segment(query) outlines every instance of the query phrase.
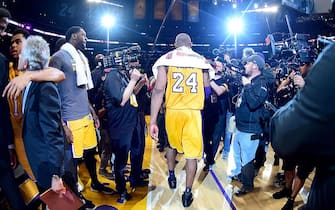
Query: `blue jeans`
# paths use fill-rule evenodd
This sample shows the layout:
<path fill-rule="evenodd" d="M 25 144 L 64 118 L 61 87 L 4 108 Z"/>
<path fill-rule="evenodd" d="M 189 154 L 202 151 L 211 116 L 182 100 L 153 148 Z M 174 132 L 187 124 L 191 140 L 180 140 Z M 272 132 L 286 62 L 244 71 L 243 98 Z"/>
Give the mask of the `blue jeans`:
<path fill-rule="evenodd" d="M 241 173 L 242 182 L 244 187 L 249 189 L 253 188 L 254 168 L 252 161 L 254 160 L 256 151 L 260 140 L 250 140 L 253 133 L 249 133 L 241 132 L 237 128 L 233 136 L 231 147 L 228 157 L 227 176 L 228 178 L 237 175 Z"/>
<path fill-rule="evenodd" d="M 258 147 L 259 141 L 260 140 L 251 140 L 251 136 L 255 134 L 253 133 L 248 133 L 242 132 L 237 129 L 236 131 L 234 140 L 233 145 L 235 151 L 240 154 L 240 159 L 241 165 L 242 167 L 247 164 L 255 158 L 255 154 Z"/>
<path fill-rule="evenodd" d="M 231 112 L 227 112 L 226 115 L 225 133 L 224 138 L 224 151 L 227 155 L 229 153 L 230 149 L 230 145 L 231 141 L 232 133 L 228 131 L 228 126 L 230 117 L 234 114 Z"/>
<path fill-rule="evenodd" d="M 248 133 L 240 131 L 237 128 L 235 135 L 235 137 L 233 143 L 234 151 L 240 154 L 240 163 L 242 167 L 241 172 L 241 178 L 243 186 L 244 189 L 248 190 L 252 190 L 254 186 L 253 184 L 254 174 L 254 166 L 252 161 L 254 160 L 257 148 L 258 148 L 259 143 L 259 139 L 255 140 L 251 140 L 251 136 L 255 134 L 253 133 Z"/>
<path fill-rule="evenodd" d="M 230 146 L 230 151 L 228 154 L 227 174 L 228 179 L 229 179 L 234 176 L 239 175 L 241 172 L 241 167 L 242 169 L 241 162 L 241 155 L 238 149 L 238 144 L 234 144 L 236 140 L 235 135 L 237 134 L 233 133 L 232 134 L 232 140 Z"/>

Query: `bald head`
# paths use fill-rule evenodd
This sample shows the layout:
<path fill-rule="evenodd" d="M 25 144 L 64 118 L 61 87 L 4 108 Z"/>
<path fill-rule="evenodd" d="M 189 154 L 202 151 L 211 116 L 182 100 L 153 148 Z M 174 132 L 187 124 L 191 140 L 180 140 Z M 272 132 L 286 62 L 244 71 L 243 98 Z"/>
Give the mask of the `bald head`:
<path fill-rule="evenodd" d="M 175 39 L 175 47 L 177 48 L 183 46 L 185 46 L 191 48 L 192 44 L 191 39 L 189 35 L 185 33 L 181 33 L 177 35 Z"/>

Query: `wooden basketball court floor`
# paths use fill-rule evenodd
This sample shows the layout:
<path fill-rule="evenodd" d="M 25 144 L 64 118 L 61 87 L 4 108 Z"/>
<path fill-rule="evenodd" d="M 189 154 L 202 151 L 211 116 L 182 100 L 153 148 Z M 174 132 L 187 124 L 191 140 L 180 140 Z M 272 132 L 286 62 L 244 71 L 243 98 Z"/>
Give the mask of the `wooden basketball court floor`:
<path fill-rule="evenodd" d="M 202 171 L 204 165 L 203 160 L 199 160 L 193 191 L 194 200 L 191 206 L 186 209 L 195 210 L 227 210 L 231 209 L 252 210 L 264 210 L 273 209 L 271 210 L 281 209 L 287 199 L 285 198 L 277 200 L 272 198 L 272 194 L 282 188 L 273 185 L 275 175 L 281 171 L 281 166 L 273 166 L 273 150 L 270 148 L 267 155 L 267 160 L 264 166 L 260 171 L 257 177 L 255 177 L 255 190 L 242 197 L 232 196 L 232 192 L 242 186 L 237 182 L 228 183 L 226 179 L 227 160 L 222 160 L 219 152 L 216 157 L 216 163 L 212 171 L 206 173 Z M 181 196 L 185 188 L 185 180 L 186 176 L 184 168 L 185 160 L 181 154 L 177 156 L 178 163 L 176 167 L 177 189 L 173 190 L 169 189 L 167 181 L 167 167 L 166 160 L 164 156 L 165 152 L 160 153 L 156 147 L 156 143 L 147 135 L 145 154 L 143 168 L 150 168 L 151 172 L 149 180 L 149 186 L 137 188 L 134 192 L 131 192 L 132 199 L 123 204 L 117 203 L 118 195 L 106 195 L 99 193 L 91 192 L 89 188 L 90 181 L 85 167 L 81 166 L 80 171 L 80 176 L 85 188 L 83 194 L 97 205 L 109 205 L 121 209 L 129 210 L 130 209 L 138 210 L 165 209 L 174 209 L 172 210 L 184 209 L 181 203 Z M 307 199 L 304 192 L 308 191 L 314 174 L 311 174 L 306 182 L 304 189 L 299 194 L 296 199 L 295 205 L 295 209 L 302 205 Z M 100 180 L 115 189 L 114 182 L 99 176 Z"/>

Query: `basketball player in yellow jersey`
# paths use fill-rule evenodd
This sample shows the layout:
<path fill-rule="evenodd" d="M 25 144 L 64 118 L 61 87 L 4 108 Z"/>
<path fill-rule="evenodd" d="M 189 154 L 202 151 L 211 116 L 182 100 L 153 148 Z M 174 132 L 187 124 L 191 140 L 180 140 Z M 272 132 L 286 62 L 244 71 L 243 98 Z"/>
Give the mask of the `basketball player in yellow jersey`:
<path fill-rule="evenodd" d="M 47 69 L 44 71 L 27 71 L 24 73 L 17 68 L 19 56 L 21 53 L 23 43 L 29 35 L 29 32 L 22 28 L 17 28 L 13 33 L 11 40 L 10 47 L 11 62 L 9 64 L 9 81 L 11 81 L 9 86 L 7 86 L 5 92 L 7 93 L 10 110 L 10 117 L 14 133 L 14 140 L 15 148 L 17 152 L 17 156 L 19 161 L 31 178 L 34 180 L 35 178 L 30 167 L 25 151 L 22 138 L 22 96 L 21 91 L 29 81 L 50 81 L 59 82 L 65 79 L 64 73 L 57 69 L 51 68 Z"/>
<path fill-rule="evenodd" d="M 157 60 L 153 67 L 153 72 L 157 79 L 155 86 L 152 92 L 151 105 L 150 134 L 153 139 L 157 140 L 159 131 L 156 122 L 159 109 L 162 103 L 164 92 L 166 95 L 166 129 L 170 146 L 166 152 L 168 163 L 169 175 L 168 182 L 171 189 L 176 188 L 176 179 L 174 171 L 175 167 L 175 160 L 177 152 L 184 153 L 186 159 L 186 189 L 182 196 L 182 203 L 184 207 L 190 206 L 193 200 L 192 191 L 191 193 L 197 167 L 197 159 L 202 158 L 202 127 L 201 110 L 203 109 L 205 94 L 209 88 L 209 81 L 208 70 L 210 67 L 202 56 L 194 52 L 191 48 L 191 39 L 188 34 L 182 33 L 176 36 L 175 43 L 176 49 L 167 53 Z"/>

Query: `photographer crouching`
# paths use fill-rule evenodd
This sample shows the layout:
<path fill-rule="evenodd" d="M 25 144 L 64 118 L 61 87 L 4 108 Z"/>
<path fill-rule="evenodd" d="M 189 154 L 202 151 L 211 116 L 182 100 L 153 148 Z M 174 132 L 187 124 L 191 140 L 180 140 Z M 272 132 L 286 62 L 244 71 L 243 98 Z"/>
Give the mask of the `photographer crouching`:
<path fill-rule="evenodd" d="M 118 200 L 119 203 L 123 203 L 131 198 L 130 194 L 128 194 L 126 187 L 126 180 L 124 176 L 124 172 L 128 159 L 128 155 L 130 150 L 138 151 L 142 150 L 135 147 L 142 147 L 143 145 L 133 143 L 135 138 L 138 113 L 138 105 L 134 92 L 139 86 L 143 86 L 147 79 L 134 67 L 139 63 L 132 59 L 124 65 L 125 58 L 122 59 L 122 64 L 113 65 L 112 69 L 106 76 L 104 84 L 105 102 L 108 118 L 108 128 L 115 155 L 115 160 L 114 164 L 116 188 L 121 197 Z M 134 160 L 141 160 L 139 156 L 144 154 L 135 154 L 131 151 L 131 169 L 130 180 L 136 180 L 137 183 L 131 183 L 131 185 L 139 186 L 148 185 L 148 181 L 144 181 L 139 177 L 142 173 L 142 164 Z"/>

